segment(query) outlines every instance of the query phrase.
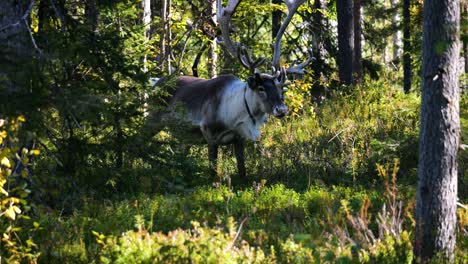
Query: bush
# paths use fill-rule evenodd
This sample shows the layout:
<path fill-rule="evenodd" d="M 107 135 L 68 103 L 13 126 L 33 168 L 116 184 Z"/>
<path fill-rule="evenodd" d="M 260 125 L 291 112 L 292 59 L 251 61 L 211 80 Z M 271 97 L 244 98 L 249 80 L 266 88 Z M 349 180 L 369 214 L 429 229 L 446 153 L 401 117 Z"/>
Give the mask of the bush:
<path fill-rule="evenodd" d="M 38 222 L 32 222 L 28 214 L 31 209 L 31 204 L 28 198 L 30 191 L 28 184 L 30 173 L 30 160 L 32 156 L 40 154 L 38 150 L 27 148 L 25 143 L 19 138 L 21 125 L 27 120 L 22 116 L 8 120 L 0 119 L 0 232 L 2 236 L 0 247 L 0 255 L 4 257 L 9 263 L 17 263 L 25 261 L 35 262 L 39 255 L 37 251 L 37 246 L 33 241 L 33 236 L 39 228 Z"/>
<path fill-rule="evenodd" d="M 251 247 L 247 242 L 243 241 L 237 242 L 238 234 L 235 226 L 231 220 L 228 233 L 224 232 L 220 229 L 214 228 L 201 227 L 198 222 L 192 222 L 193 228 L 188 230 L 177 229 L 166 234 L 160 233 L 150 233 L 146 230 L 130 231 L 118 237 L 105 237 L 95 232 L 98 242 L 102 247 L 102 251 L 98 252 L 99 260 L 103 263 L 204 263 L 265 263 L 270 262 L 261 249 Z"/>

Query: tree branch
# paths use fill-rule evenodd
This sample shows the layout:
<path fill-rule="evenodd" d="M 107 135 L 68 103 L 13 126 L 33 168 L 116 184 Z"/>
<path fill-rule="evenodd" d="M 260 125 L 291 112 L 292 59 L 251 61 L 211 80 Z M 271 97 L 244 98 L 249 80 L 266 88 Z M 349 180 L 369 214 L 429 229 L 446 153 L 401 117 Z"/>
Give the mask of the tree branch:
<path fill-rule="evenodd" d="M 32 0 L 28 8 L 22 17 L 16 22 L 5 26 L 1 28 L 0 27 L 0 31 L 3 31 L 11 27 L 14 27 L 19 26 L 22 20 L 26 20 L 30 13 L 35 3 L 35 0 Z"/>
<path fill-rule="evenodd" d="M 34 47 L 39 54 L 42 55 L 43 53 L 41 49 L 39 49 L 35 41 L 34 36 L 33 36 L 31 31 L 27 20 L 25 19 L 23 19 L 25 26 L 28 32 L 31 39 L 31 41 Z"/>

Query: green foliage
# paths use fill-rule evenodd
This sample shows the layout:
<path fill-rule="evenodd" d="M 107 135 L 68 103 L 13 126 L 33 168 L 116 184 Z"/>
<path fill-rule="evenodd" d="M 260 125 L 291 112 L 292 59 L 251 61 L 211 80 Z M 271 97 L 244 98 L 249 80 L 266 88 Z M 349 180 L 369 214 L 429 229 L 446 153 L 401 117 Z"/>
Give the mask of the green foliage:
<path fill-rule="evenodd" d="M 198 263 L 266 263 L 267 260 L 262 250 L 250 246 L 243 241 L 236 245 L 236 232 L 234 224 L 231 221 L 230 231 L 226 233 L 219 229 L 213 229 L 202 227 L 196 222 L 192 222 L 192 229 L 186 230 L 178 229 L 170 232 L 166 235 L 162 233 L 149 233 L 145 230 L 133 231 L 128 232 L 119 237 L 107 237 L 104 243 L 99 236 L 98 239 L 102 245 L 103 250 L 99 253 L 100 262 L 105 263 L 179 263 L 183 262 Z"/>
<path fill-rule="evenodd" d="M 305 106 L 300 116 L 293 116 L 286 121 L 269 120 L 269 124 L 263 132 L 260 146 L 248 149 L 251 156 L 247 158 L 249 168 L 253 168 L 254 175 L 261 175 L 269 181 L 277 180 L 297 188 L 309 186 L 313 181 L 318 180 L 325 183 L 337 183 L 360 184 L 371 186 L 379 183 L 378 179 L 374 177 L 375 164 L 391 162 L 395 158 L 401 158 L 401 168 L 404 173 L 406 181 L 413 182 L 416 171 L 417 158 L 419 102 L 416 94 L 404 94 L 400 89 L 387 80 L 365 82 L 362 86 L 355 86 L 352 91 L 336 91 L 330 99 L 312 108 Z M 255 159 L 259 156 L 266 157 L 265 159 Z"/>
<path fill-rule="evenodd" d="M 33 262 L 38 258 L 37 246 L 33 241 L 33 235 L 40 228 L 38 222 L 32 222 L 28 214 L 31 209 L 31 204 L 28 200 L 30 192 L 31 192 L 27 183 L 30 176 L 30 159 L 35 155 L 39 155 L 39 150 L 26 148 L 24 140 L 20 140 L 20 129 L 22 125 L 26 120 L 22 115 L 17 118 L 7 119 L 0 119 L 0 232 L 2 236 L 0 246 L 0 254 L 9 263 L 18 263 L 26 261 Z"/>
<path fill-rule="evenodd" d="M 296 255 L 292 248 L 301 247 L 303 259 L 311 259 L 309 246 L 315 246 L 317 251 L 330 251 L 321 236 L 324 231 L 332 234 L 333 223 L 344 224 L 345 216 L 340 205 L 340 200 L 348 200 L 353 208 L 360 208 L 364 197 L 371 197 L 372 203 L 377 205 L 381 204 L 378 193 L 357 192 L 351 188 L 339 187 L 332 189 L 314 187 L 303 193 L 299 193 L 282 185 L 263 186 L 258 185 L 244 190 L 232 191 L 225 186 L 215 187 L 200 187 L 189 193 L 178 195 L 171 195 L 151 197 L 143 196 L 114 203 L 109 201 L 100 205 L 95 201 L 88 201 L 87 206 L 70 217 L 59 220 L 51 215 L 42 219 L 41 224 L 47 231 L 42 234 L 39 244 L 48 246 L 42 248 L 42 257 L 54 262 L 64 259 L 75 262 L 93 258 L 102 253 L 102 243 L 113 246 L 105 254 L 123 257 L 139 244 L 132 243 L 134 236 L 157 241 L 146 241 L 141 250 L 148 246 L 146 254 L 163 254 L 150 245 L 162 239 L 163 234 L 151 234 L 152 230 L 159 230 L 170 233 L 179 227 L 186 231 L 178 230 L 174 234 L 184 233 L 182 241 L 187 240 L 193 227 L 187 223 L 198 222 L 208 226 L 226 227 L 227 233 L 222 235 L 221 230 L 204 230 L 212 235 L 219 234 L 220 244 L 232 240 L 232 230 L 240 229 L 242 235 L 238 240 L 253 247 L 259 247 L 266 255 L 272 257 L 275 253 L 277 258 L 286 260 Z M 232 227 L 232 217 L 240 220 L 247 219 L 242 227 Z M 294 241 L 288 241 L 290 234 L 294 234 Z M 314 252 L 314 256 L 320 256 L 319 252 Z M 133 229 L 137 232 L 124 233 Z"/>

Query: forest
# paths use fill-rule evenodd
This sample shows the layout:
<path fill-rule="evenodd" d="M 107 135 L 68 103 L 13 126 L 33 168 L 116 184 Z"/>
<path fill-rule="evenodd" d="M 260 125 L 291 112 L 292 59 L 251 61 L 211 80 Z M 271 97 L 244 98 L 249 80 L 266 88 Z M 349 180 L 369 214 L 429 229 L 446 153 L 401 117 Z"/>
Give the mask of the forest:
<path fill-rule="evenodd" d="M 56 0 L 0 0 L 0 263 L 402 263 L 468 263 L 468 2 L 458 0 Z"/>

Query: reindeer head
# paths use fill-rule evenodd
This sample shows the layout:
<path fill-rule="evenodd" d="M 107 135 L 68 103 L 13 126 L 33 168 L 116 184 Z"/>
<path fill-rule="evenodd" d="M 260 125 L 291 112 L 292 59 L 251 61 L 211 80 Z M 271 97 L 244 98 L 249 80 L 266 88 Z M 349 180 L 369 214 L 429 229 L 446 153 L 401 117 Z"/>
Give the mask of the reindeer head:
<path fill-rule="evenodd" d="M 261 57 L 255 60 L 252 60 L 245 46 L 240 43 L 233 42 L 230 37 L 230 21 L 241 0 L 229 0 L 226 7 L 222 7 L 222 0 L 218 0 L 218 21 L 221 27 L 222 39 L 217 41 L 225 47 L 231 56 L 237 58 L 243 66 L 249 70 L 251 75 L 247 78 L 248 87 L 254 92 L 254 96 L 258 98 L 259 107 L 265 113 L 271 114 L 278 118 L 284 117 L 287 113 L 288 109 L 284 102 L 284 96 L 285 88 L 289 83 L 286 82 L 288 73 L 295 74 L 304 74 L 304 68 L 313 59 L 311 57 L 301 64 L 296 65 L 293 62 L 290 67 L 286 68 L 280 65 L 280 59 L 281 39 L 294 14 L 298 8 L 305 0 L 285 0 L 288 10 L 288 15 L 278 31 L 275 41 L 272 45 L 273 49 L 273 55 L 271 63 L 272 73 L 262 73 L 258 68 L 266 62 L 266 58 Z"/>

